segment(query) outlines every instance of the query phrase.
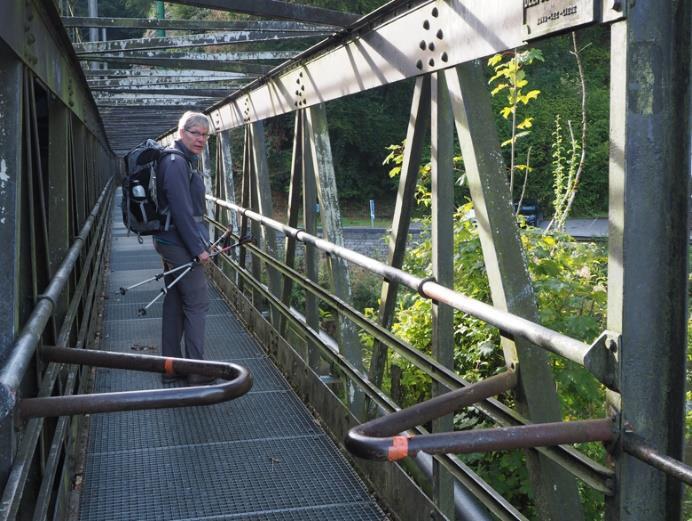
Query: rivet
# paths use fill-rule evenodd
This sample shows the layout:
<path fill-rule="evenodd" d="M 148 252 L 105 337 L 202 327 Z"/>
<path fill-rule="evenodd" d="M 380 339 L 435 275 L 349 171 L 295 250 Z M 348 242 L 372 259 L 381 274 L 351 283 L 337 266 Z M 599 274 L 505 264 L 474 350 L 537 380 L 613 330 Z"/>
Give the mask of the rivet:
<path fill-rule="evenodd" d="M 439 13 L 437 7 L 434 7 L 432 11 L 432 15 L 433 17 L 437 17 Z"/>
<path fill-rule="evenodd" d="M 434 42 L 430 42 L 428 45 L 428 49 L 431 51 L 434 51 L 435 47 L 435 46 Z"/>
<path fill-rule="evenodd" d="M 439 39 L 443 39 L 443 31 L 441 29 L 436 33 L 436 37 Z"/>
<path fill-rule="evenodd" d="M 447 62 L 448 60 L 448 56 L 446 52 L 443 52 L 441 56 L 441 58 L 443 62 Z"/>
<path fill-rule="evenodd" d="M 420 70 L 422 70 L 423 67 L 421 59 L 420 61 L 419 59 L 416 63 L 416 67 Z"/>
<path fill-rule="evenodd" d="M 434 59 L 431 58 L 428 63 L 432 68 L 435 64 L 435 63 Z"/>
<path fill-rule="evenodd" d="M 423 24 L 423 28 L 427 30 L 430 28 L 430 24 L 426 19 Z"/>
<path fill-rule="evenodd" d="M 425 50 L 426 48 L 426 42 L 423 40 L 422 39 L 419 45 L 419 46 L 421 50 Z"/>

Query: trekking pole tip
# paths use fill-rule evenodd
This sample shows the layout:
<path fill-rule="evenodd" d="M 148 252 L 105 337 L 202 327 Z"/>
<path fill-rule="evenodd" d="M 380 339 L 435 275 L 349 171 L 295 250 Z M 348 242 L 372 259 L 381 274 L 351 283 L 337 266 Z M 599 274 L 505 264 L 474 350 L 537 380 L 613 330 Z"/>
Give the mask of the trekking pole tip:
<path fill-rule="evenodd" d="M 119 288 L 119 292 L 121 295 L 125 295 L 127 291 L 127 289 L 123 287 L 121 287 Z"/>
<path fill-rule="evenodd" d="M 146 314 L 146 309 L 144 308 L 139 308 L 137 312 L 138 316 L 145 316 Z"/>

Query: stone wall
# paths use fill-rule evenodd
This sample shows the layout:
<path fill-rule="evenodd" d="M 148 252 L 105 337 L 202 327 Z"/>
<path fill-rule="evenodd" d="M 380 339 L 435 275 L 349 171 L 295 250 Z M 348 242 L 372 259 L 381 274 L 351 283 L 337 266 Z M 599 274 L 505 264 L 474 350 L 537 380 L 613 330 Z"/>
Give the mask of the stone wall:
<path fill-rule="evenodd" d="M 357 252 L 381 261 L 386 261 L 388 249 L 388 230 L 381 228 L 353 227 L 343 228 L 344 246 Z M 420 244 L 422 238 L 422 230 L 419 228 L 410 229 L 408 246 Z M 279 251 L 283 251 L 284 237 L 282 233 L 277 233 L 277 246 Z M 300 242 L 297 249 L 298 255 L 302 255 L 302 245 Z M 322 238 L 321 231 L 318 231 L 317 236 Z"/>

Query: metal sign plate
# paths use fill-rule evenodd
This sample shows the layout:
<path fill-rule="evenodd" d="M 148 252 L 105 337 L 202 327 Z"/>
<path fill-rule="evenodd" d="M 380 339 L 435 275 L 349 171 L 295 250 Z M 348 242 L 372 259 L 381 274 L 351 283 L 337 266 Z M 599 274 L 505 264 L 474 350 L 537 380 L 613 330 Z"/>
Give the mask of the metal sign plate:
<path fill-rule="evenodd" d="M 523 10 L 524 36 L 526 40 L 543 37 L 550 34 L 593 22 L 595 18 L 594 0 L 523 0 Z"/>

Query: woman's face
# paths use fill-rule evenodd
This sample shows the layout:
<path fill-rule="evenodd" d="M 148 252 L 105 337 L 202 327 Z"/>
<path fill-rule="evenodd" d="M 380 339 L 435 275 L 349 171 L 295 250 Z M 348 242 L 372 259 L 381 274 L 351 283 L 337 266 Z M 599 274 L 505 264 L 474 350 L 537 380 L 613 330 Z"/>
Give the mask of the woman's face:
<path fill-rule="evenodd" d="M 181 129 L 180 136 L 182 143 L 195 155 L 200 155 L 204 149 L 207 140 L 209 136 L 208 129 L 199 125 L 193 125 L 186 129 Z"/>

